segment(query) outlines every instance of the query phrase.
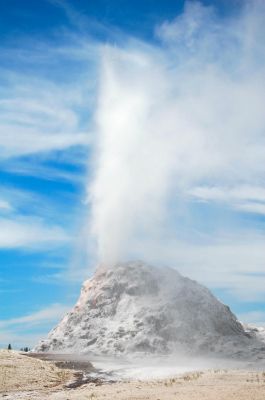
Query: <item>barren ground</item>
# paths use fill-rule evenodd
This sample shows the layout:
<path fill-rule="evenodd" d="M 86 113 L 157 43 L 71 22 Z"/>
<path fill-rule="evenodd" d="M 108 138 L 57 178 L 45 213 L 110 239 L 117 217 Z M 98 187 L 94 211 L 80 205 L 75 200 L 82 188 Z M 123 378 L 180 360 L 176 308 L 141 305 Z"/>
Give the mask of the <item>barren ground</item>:
<path fill-rule="evenodd" d="M 265 400 L 265 372 L 259 371 L 231 370 L 210 370 L 183 374 L 175 377 L 161 380 L 137 381 L 96 384 L 90 383 L 71 390 L 65 386 L 74 379 L 74 372 L 69 370 L 57 368 L 53 362 L 44 361 L 28 357 L 12 351 L 0 351 L 0 398 L 9 400 L 13 399 L 38 400 L 85 400 L 89 399 L 110 400 L 203 400 Z"/>

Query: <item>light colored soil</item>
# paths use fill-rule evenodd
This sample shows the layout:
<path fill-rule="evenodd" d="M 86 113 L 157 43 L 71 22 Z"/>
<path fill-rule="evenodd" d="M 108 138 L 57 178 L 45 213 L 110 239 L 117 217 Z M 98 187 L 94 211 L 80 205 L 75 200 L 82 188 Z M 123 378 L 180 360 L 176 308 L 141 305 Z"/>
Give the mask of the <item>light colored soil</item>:
<path fill-rule="evenodd" d="M 120 383 L 95 387 L 83 387 L 75 392 L 67 393 L 57 393 L 49 397 L 49 399 L 56 400 L 83 400 L 87 399 L 100 400 L 180 400 L 265 400 L 265 374 L 239 371 L 206 371 L 208 372 L 185 374 L 184 376 L 160 381 L 136 382 Z"/>
<path fill-rule="evenodd" d="M 14 351 L 0 350 L 0 398 L 4 396 L 5 393 L 14 392 L 23 390 L 24 391 L 45 390 L 55 388 L 61 385 L 73 377 L 73 373 L 70 371 L 57 368 L 54 363 L 41 361 L 41 360 L 31 358 Z"/>
<path fill-rule="evenodd" d="M 1 351 L 0 356 L 0 398 L 8 400 L 47 400 L 115 400 L 214 400 L 265 400 L 265 372 L 237 370 L 217 370 L 189 373 L 174 378 L 159 380 L 123 382 L 101 385 L 89 384 L 76 389 L 67 389 L 62 386 L 66 381 L 73 378 L 70 371 L 58 369 L 50 362 L 29 358 L 14 352 Z"/>

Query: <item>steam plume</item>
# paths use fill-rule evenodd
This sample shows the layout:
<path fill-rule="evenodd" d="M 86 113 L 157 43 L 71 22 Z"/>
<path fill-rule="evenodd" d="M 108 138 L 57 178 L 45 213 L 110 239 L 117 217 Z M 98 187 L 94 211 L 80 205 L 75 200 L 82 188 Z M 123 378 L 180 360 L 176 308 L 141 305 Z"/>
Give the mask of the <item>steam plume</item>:
<path fill-rule="evenodd" d="M 97 142 L 95 146 L 95 168 L 94 179 L 88 190 L 92 207 L 91 233 L 97 239 L 99 259 L 104 262 L 114 262 L 131 256 L 140 242 L 142 248 L 151 237 L 154 244 L 166 239 L 167 232 L 181 232 L 178 210 L 183 210 L 183 204 L 202 187 L 236 188 L 243 185 L 259 187 L 265 180 L 265 116 L 264 112 L 265 96 L 264 64 L 265 59 L 264 28 L 265 5 L 261 0 L 245 4 L 235 17 L 219 17 L 213 8 L 204 6 L 199 3 L 186 3 L 184 13 L 171 22 L 167 21 L 156 29 L 157 44 L 152 45 L 130 39 L 123 48 L 106 47 L 102 49 L 102 65 L 96 117 Z M 147 251 L 155 252 L 155 248 L 149 246 Z"/>

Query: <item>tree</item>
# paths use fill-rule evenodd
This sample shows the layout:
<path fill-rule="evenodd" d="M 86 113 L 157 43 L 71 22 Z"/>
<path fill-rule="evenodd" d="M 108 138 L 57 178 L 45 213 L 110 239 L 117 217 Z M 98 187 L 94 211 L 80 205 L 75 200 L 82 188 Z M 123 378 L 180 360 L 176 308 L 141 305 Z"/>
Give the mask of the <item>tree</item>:
<path fill-rule="evenodd" d="M 12 347 L 10 343 L 8 346 L 8 350 L 12 350 Z"/>

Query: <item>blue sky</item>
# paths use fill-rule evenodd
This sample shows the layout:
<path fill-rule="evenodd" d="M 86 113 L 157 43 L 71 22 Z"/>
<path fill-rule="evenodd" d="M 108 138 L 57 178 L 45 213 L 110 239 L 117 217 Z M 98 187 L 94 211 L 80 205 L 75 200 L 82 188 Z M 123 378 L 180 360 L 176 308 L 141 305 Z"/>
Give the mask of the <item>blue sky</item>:
<path fill-rule="evenodd" d="M 257 7 L 242 9 L 242 1 L 207 1 L 186 3 L 175 0 L 114 1 L 62 0 L 1 0 L 0 5 L 1 58 L 0 63 L 0 225 L 0 345 L 31 346 L 47 333 L 77 299 L 81 283 L 90 276 L 98 260 L 114 256 L 120 258 L 141 258 L 156 264 L 168 264 L 207 285 L 243 319 L 259 323 L 265 323 L 264 305 L 265 257 L 263 253 L 265 236 L 264 137 L 263 99 L 264 47 L 261 40 L 263 27 L 258 18 L 264 11 L 260 2 L 254 2 Z M 179 130 L 183 132 L 183 136 L 174 134 Z"/>

